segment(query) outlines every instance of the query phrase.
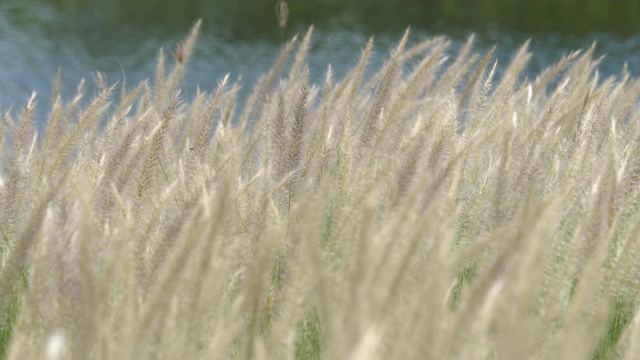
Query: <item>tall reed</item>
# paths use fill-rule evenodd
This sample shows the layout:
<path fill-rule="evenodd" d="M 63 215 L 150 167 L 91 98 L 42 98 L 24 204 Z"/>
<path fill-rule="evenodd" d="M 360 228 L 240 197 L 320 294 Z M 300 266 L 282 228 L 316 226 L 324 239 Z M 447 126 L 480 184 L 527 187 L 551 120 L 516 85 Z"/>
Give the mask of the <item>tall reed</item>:
<path fill-rule="evenodd" d="M 374 42 L 364 43 L 361 58 L 343 79 L 336 78 L 330 65 L 321 84 L 315 84 L 306 64 L 312 28 L 299 44 L 292 39 L 246 102 L 237 102 L 239 86 L 223 76 L 211 93 L 199 89 L 193 98 L 183 97 L 178 89 L 199 30 L 200 22 L 174 53 L 173 66 L 161 50 L 154 83 L 146 82 L 116 98 L 102 76 L 95 77 L 102 90 L 87 107 L 81 106 L 82 86 L 68 103 L 60 99 L 58 80 L 43 134 L 34 126 L 35 93 L 20 114 L 8 109 L 0 125 L 0 357 L 8 359 L 270 359 L 274 358 L 327 359 L 543 359 L 636 358 L 640 339 L 639 291 L 640 251 L 639 179 L 640 175 L 640 82 L 624 69 L 620 77 L 601 78 L 591 50 L 571 53 L 532 80 L 522 74 L 531 55 L 525 43 L 509 64 L 497 64 L 492 52 L 475 54 L 472 36 L 452 58 L 449 40 L 435 37 L 412 45 L 408 30 L 381 69 L 368 69 Z"/>

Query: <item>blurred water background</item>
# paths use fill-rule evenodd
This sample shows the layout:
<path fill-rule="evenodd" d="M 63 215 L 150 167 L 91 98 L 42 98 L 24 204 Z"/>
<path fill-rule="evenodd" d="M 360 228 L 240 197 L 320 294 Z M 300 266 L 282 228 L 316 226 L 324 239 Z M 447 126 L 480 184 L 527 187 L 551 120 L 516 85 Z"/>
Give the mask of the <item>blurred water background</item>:
<path fill-rule="evenodd" d="M 80 79 L 86 78 L 89 86 L 95 70 L 105 73 L 110 83 L 125 80 L 133 86 L 143 79 L 153 77 L 158 49 L 163 46 L 169 53 L 199 18 L 203 19 L 202 32 L 182 85 L 187 96 L 193 93 L 198 83 L 204 90 L 212 90 L 218 80 L 229 72 L 233 80 L 241 76 L 245 94 L 258 76 L 269 69 L 281 48 L 283 35 L 273 14 L 276 0 L 0 0 L 0 112 L 5 112 L 13 103 L 17 110 L 23 107 L 32 91 L 38 91 L 38 119 L 45 119 L 51 88 L 57 73 L 61 68 L 63 96 L 68 101 Z M 619 75 L 624 63 L 628 63 L 631 74 L 640 75 L 640 1 L 630 0 L 288 0 L 289 18 L 284 34 L 286 40 L 297 33 L 304 33 L 312 23 L 315 29 L 310 56 L 310 71 L 313 79 L 320 80 L 330 62 L 340 77 L 356 63 L 361 49 L 370 36 L 376 40 L 376 62 L 381 63 L 409 25 L 414 42 L 435 35 L 446 35 L 453 41 L 453 51 L 472 34 L 476 34 L 476 50 L 485 51 L 496 44 L 499 64 L 506 64 L 515 51 L 529 38 L 534 55 L 527 71 L 532 75 L 555 62 L 565 53 L 597 43 L 596 56 L 607 54 L 599 69 L 605 76 Z"/>

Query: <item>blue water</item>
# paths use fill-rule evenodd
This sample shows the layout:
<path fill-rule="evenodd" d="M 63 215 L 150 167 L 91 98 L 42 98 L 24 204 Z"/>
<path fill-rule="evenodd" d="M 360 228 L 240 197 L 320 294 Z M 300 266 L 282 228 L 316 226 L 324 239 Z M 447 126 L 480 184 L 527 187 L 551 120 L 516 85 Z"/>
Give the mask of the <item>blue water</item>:
<path fill-rule="evenodd" d="M 188 31 L 195 18 L 185 15 L 175 22 L 163 21 L 160 15 L 153 13 L 150 19 L 134 23 L 135 15 L 122 16 L 112 8 L 101 7 L 94 1 L 92 6 L 55 5 L 54 1 L 27 1 L 0 1 L 0 111 L 5 112 L 12 104 L 18 109 L 24 106 L 32 91 L 38 91 L 38 117 L 44 120 L 49 102 L 50 90 L 59 68 L 62 74 L 63 95 L 68 101 L 82 77 L 87 80 L 88 94 L 92 94 L 91 80 L 95 71 L 105 72 L 110 83 L 124 80 L 133 86 L 145 78 L 153 78 L 158 49 L 163 46 L 168 54 Z M 618 75 L 626 61 L 632 74 L 640 76 L 640 35 L 623 35 L 606 32 L 587 32 L 579 34 L 565 34 L 549 31 L 534 33 L 502 28 L 498 26 L 479 29 L 459 24 L 434 29 L 427 25 L 411 24 L 413 43 L 437 34 L 447 35 L 453 42 L 453 51 L 472 34 L 476 33 L 476 51 L 483 52 L 496 44 L 499 64 L 506 64 L 520 45 L 530 38 L 533 55 L 528 71 L 529 76 L 552 64 L 569 51 L 588 47 L 596 40 L 596 56 L 607 55 L 598 70 L 605 75 Z M 269 69 L 281 49 L 280 36 L 272 13 L 264 14 L 266 24 L 231 25 L 243 20 L 237 11 L 229 23 L 221 22 L 225 13 L 205 17 L 201 35 L 182 85 L 187 97 L 198 85 L 210 91 L 227 72 L 233 80 L 240 78 L 246 95 L 257 77 Z M 315 28 L 309 62 L 312 79 L 320 80 L 330 62 L 339 77 L 357 62 L 361 49 L 371 35 L 376 39 L 376 56 L 373 63 L 380 64 L 401 35 L 404 28 L 399 26 L 387 29 L 367 27 L 362 19 L 354 20 L 347 15 L 333 14 L 330 19 L 321 19 Z M 299 21 L 286 28 L 286 39 L 298 32 L 304 33 L 311 22 Z"/>

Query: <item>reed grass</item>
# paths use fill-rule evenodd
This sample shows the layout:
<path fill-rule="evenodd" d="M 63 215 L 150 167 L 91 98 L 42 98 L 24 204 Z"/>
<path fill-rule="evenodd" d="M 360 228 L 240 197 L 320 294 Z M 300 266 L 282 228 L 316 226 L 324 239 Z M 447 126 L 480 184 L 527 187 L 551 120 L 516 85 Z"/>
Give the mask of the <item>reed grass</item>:
<path fill-rule="evenodd" d="M 8 109 L 1 124 L 0 241 L 0 357 L 6 359 L 545 359 L 636 359 L 640 337 L 639 293 L 640 249 L 639 187 L 640 179 L 640 82 L 623 70 L 620 77 L 601 79 L 592 49 L 571 53 L 532 80 L 522 74 L 531 55 L 525 43 L 508 65 L 496 64 L 492 53 L 474 54 L 472 37 L 450 60 L 450 42 L 443 37 L 410 44 L 408 30 L 381 69 L 366 71 L 375 46 L 368 41 L 352 71 L 338 80 L 329 66 L 321 84 L 312 83 L 305 60 L 312 38 L 311 28 L 297 48 L 297 37 L 285 45 L 272 70 L 260 81 L 243 109 L 237 107 L 238 86 L 224 77 L 211 93 L 201 90 L 190 100 L 179 94 L 180 80 L 198 35 L 199 22 L 174 54 L 173 66 L 161 50 L 154 85 L 144 82 L 129 92 L 124 85 L 119 101 L 101 75 L 96 77 L 101 92 L 86 106 L 82 106 L 83 88 L 67 104 L 61 100 L 57 83 L 43 135 L 34 126 L 35 93 L 21 113 Z M 498 80 L 496 67 L 506 69 Z"/>

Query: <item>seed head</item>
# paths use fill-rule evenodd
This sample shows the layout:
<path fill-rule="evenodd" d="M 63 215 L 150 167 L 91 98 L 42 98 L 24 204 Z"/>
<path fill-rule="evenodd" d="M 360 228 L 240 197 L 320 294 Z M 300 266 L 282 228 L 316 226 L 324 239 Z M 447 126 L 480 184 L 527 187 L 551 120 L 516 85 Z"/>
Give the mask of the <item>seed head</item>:
<path fill-rule="evenodd" d="M 186 59 L 186 55 L 183 47 L 182 44 L 178 44 L 180 45 L 177 45 L 176 49 L 173 53 L 173 55 L 175 59 L 178 63 L 184 63 Z"/>
<path fill-rule="evenodd" d="M 287 2 L 283 0 L 279 0 L 276 4 L 275 9 L 276 18 L 277 18 L 280 29 L 284 29 L 286 27 L 289 13 Z"/>

